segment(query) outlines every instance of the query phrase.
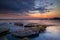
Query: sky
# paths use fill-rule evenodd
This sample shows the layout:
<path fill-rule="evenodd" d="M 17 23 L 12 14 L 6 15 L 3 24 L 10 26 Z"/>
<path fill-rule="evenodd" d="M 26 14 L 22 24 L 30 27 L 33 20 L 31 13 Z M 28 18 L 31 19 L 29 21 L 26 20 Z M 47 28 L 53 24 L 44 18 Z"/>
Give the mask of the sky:
<path fill-rule="evenodd" d="M 52 18 L 56 17 L 60 18 L 60 10 L 59 12 L 60 8 L 60 0 L 0 0 L 0 19 L 3 18 L 24 18 L 22 19 L 27 18 Z"/>

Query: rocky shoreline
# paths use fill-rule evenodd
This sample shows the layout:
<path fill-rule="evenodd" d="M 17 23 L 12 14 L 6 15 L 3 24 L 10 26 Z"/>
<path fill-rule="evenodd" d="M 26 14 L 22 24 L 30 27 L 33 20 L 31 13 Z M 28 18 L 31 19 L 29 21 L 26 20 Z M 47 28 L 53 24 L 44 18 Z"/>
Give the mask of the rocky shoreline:
<path fill-rule="evenodd" d="M 32 36 L 39 35 L 39 33 L 45 31 L 45 30 L 47 26 L 46 25 L 42 25 L 35 23 L 30 23 L 24 26 L 24 24 L 20 23 L 16 23 L 12 26 L 9 26 L 9 28 L 6 27 L 5 29 L 2 27 L 0 28 L 4 30 L 0 30 L 1 31 L 3 32 L 0 32 L 0 36 L 5 34 L 6 33 L 7 35 L 8 32 L 13 35 L 19 37 L 27 37 Z M 11 25 L 11 23 L 9 24 Z M 8 25 L 8 24 L 7 23 L 7 25 Z M 6 26 L 6 25 L 5 24 L 5 26 Z"/>
<path fill-rule="evenodd" d="M 21 26 L 20 26 L 21 24 L 19 25 L 17 24 L 17 26 L 14 31 L 11 31 L 11 34 L 15 36 L 19 36 L 19 37 L 28 37 L 28 36 L 33 36 L 33 35 L 36 35 L 39 34 L 40 32 L 45 31 L 45 30 L 47 26 L 44 25 L 41 25 L 36 23 L 30 23 L 26 25 L 24 27 L 22 26 L 22 28 L 20 29 Z M 16 24 L 16 23 L 15 23 Z M 19 27 L 18 27 L 19 26 Z"/>

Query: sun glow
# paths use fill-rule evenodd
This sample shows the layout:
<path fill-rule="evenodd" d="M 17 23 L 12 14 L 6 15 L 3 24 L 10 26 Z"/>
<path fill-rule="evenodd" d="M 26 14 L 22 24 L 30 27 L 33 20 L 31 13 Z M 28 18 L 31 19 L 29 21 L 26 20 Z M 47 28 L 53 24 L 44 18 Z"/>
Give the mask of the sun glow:
<path fill-rule="evenodd" d="M 38 18 L 52 18 L 57 16 L 58 15 L 56 11 L 50 11 L 52 12 L 47 12 L 43 14 L 39 13 L 28 14 L 30 15 L 30 16 Z"/>

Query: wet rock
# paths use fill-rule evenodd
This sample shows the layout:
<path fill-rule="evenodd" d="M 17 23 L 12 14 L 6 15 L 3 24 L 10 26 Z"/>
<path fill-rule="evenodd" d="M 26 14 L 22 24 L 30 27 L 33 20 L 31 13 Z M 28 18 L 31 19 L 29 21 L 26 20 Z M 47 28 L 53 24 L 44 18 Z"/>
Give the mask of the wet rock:
<path fill-rule="evenodd" d="M 14 24 L 14 25 L 19 26 L 23 26 L 23 23 L 17 22 L 15 23 Z"/>
<path fill-rule="evenodd" d="M 36 23 L 30 23 L 24 26 L 25 27 L 37 27 L 35 26 L 39 24 Z"/>
<path fill-rule="evenodd" d="M 11 34 L 16 36 L 23 37 L 34 35 L 39 34 L 41 31 L 45 31 L 46 26 L 45 25 L 41 25 L 36 23 L 30 23 L 28 24 L 23 27 L 22 26 L 22 30 L 21 27 L 19 30 L 16 26 L 16 30 L 12 31 L 14 32 L 11 31 Z"/>
<path fill-rule="evenodd" d="M 7 28 L 0 28 L 0 36 L 3 36 L 9 33 L 9 29 Z"/>

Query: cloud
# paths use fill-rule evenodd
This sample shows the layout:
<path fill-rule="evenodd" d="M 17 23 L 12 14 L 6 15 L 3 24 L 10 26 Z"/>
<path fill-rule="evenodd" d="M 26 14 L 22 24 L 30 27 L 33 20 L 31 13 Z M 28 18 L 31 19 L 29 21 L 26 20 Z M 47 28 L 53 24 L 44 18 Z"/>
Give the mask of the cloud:
<path fill-rule="evenodd" d="M 53 10 L 53 7 L 55 3 L 53 0 L 35 0 L 34 3 L 35 3 L 33 11 L 34 10 L 38 10 L 42 13 L 49 12 L 52 8 Z"/>
<path fill-rule="evenodd" d="M 47 0 L 0 0 L 0 12 L 12 12 L 25 13 L 29 13 L 31 11 L 36 11 L 36 10 L 42 13 L 50 11 L 51 7 L 50 9 L 49 6 L 54 7 L 51 5 L 54 5 L 54 1 L 50 0 L 45 1 Z"/>
<path fill-rule="evenodd" d="M 28 12 L 29 9 L 30 11 L 33 5 L 33 1 L 25 0 L 20 0 L 19 2 L 16 0 L 0 0 L 0 10 L 9 11 L 7 10 L 11 11 L 23 12 L 26 11 Z M 5 8 L 6 10 L 4 10 Z"/>

